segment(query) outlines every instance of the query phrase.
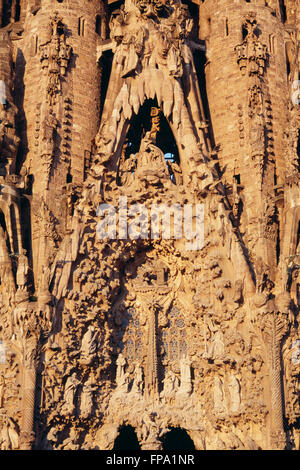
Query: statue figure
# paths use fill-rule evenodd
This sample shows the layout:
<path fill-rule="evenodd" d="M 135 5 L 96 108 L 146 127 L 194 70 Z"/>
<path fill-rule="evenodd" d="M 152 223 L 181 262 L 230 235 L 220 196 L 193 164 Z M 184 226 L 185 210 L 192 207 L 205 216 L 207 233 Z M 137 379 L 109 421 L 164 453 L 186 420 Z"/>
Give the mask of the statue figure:
<path fill-rule="evenodd" d="M 90 364 L 94 358 L 96 353 L 97 347 L 97 333 L 94 326 L 90 324 L 86 332 L 83 337 L 81 345 L 81 360 L 86 364 Z"/>
<path fill-rule="evenodd" d="M 175 395 L 179 388 L 179 380 L 178 378 L 173 371 L 169 370 L 168 370 L 163 381 L 164 385 L 163 390 L 160 395 L 160 397 L 165 400 L 163 401 L 172 400 L 175 396 Z"/>
<path fill-rule="evenodd" d="M 77 443 L 78 439 L 78 431 L 72 427 L 70 430 L 70 432 L 69 437 L 64 440 L 62 445 L 61 448 L 61 449 L 70 450 L 78 450 L 79 448 L 79 444 Z"/>
<path fill-rule="evenodd" d="M 122 185 L 125 186 L 130 186 L 134 181 L 134 172 L 136 168 L 136 155 L 132 154 L 129 158 L 124 161 L 120 169 L 120 180 Z"/>
<path fill-rule="evenodd" d="M 182 170 L 178 164 L 179 163 L 174 162 L 170 162 L 168 161 L 167 163 L 171 177 L 172 181 L 178 186 L 183 184 L 183 179 Z"/>
<path fill-rule="evenodd" d="M 26 250 L 21 250 L 21 252 L 18 259 L 18 264 L 17 275 L 16 277 L 18 289 L 24 291 L 27 285 L 29 266 L 28 259 L 26 255 Z"/>
<path fill-rule="evenodd" d="M 1 435 L 2 439 L 1 450 L 14 450 L 18 449 L 19 445 L 19 434 L 17 426 L 13 419 L 8 417 L 5 417 Z"/>
<path fill-rule="evenodd" d="M 74 373 L 70 376 L 68 378 L 65 385 L 64 396 L 64 404 L 63 411 L 68 414 L 72 414 L 75 410 L 75 395 L 80 381 L 77 379 L 76 372 L 72 372 Z"/>
<path fill-rule="evenodd" d="M 135 367 L 134 376 L 134 380 L 132 388 L 132 393 L 142 394 L 143 392 L 143 387 L 144 383 L 143 378 L 143 370 L 142 368 L 138 363 Z"/>
<path fill-rule="evenodd" d="M 145 136 L 141 143 L 140 149 L 138 154 L 137 163 L 137 168 L 135 174 L 136 178 L 142 182 L 146 186 L 149 184 L 155 186 L 162 182 L 170 181 L 169 171 L 165 160 L 163 152 L 153 143 L 153 139 L 151 136 L 150 130 Z"/>
<path fill-rule="evenodd" d="M 81 415 L 83 418 L 87 418 L 92 415 L 94 403 L 93 405 L 93 395 L 94 391 L 97 387 L 94 383 L 93 385 L 92 377 L 90 377 L 87 382 L 83 385 L 83 387 L 81 395 L 81 404 L 80 409 Z"/>
<path fill-rule="evenodd" d="M 117 366 L 116 378 L 116 382 L 118 387 L 124 383 L 125 369 L 126 361 L 122 353 L 120 353 L 116 362 Z"/>
<path fill-rule="evenodd" d="M 231 405 L 230 408 L 233 413 L 235 413 L 239 411 L 241 402 L 240 391 L 240 383 L 233 374 L 230 377 L 228 384 L 228 389 L 229 389 Z"/>
<path fill-rule="evenodd" d="M 12 270 L 12 266 L 10 258 L 6 240 L 5 233 L 1 225 L 0 226 L 0 280 L 1 284 L 5 284 L 6 288 L 9 293 L 15 293 L 15 283 L 13 274 Z"/>
<path fill-rule="evenodd" d="M 58 124 L 58 121 L 52 109 L 50 107 L 49 113 L 46 117 L 43 123 L 43 128 L 42 139 L 44 144 L 45 152 L 46 154 L 50 154 L 52 155 L 54 148 L 54 133 L 57 128 Z"/>
<path fill-rule="evenodd" d="M 225 404 L 224 402 L 225 400 L 223 383 L 221 379 L 219 377 L 215 377 L 214 380 L 214 407 L 215 411 L 217 414 L 221 414 L 225 412 L 226 410 Z"/>
<path fill-rule="evenodd" d="M 215 333 L 212 341 L 208 348 L 207 354 L 208 358 L 215 359 L 224 359 L 225 352 L 225 348 L 223 338 L 223 334 L 221 330 L 217 330 Z"/>
<path fill-rule="evenodd" d="M 60 397 L 60 389 L 62 380 L 60 371 L 57 367 L 53 367 L 52 364 L 49 364 L 45 372 L 44 381 L 46 383 L 44 387 L 44 401 L 47 408 L 54 404 L 57 405 L 59 401 Z"/>
<path fill-rule="evenodd" d="M 155 421 L 155 416 L 156 416 L 154 412 L 150 412 L 150 413 L 145 412 L 142 419 L 142 437 L 144 441 L 155 441 L 158 439 L 159 435 L 159 428 Z"/>
<path fill-rule="evenodd" d="M 183 355 L 180 360 L 181 380 L 179 391 L 179 394 L 188 396 L 190 395 L 192 390 L 191 369 L 191 362 L 188 356 L 184 355 Z"/>
<path fill-rule="evenodd" d="M 265 127 L 263 115 L 255 112 L 252 117 L 250 128 L 250 141 L 252 149 L 252 155 L 265 155 Z"/>

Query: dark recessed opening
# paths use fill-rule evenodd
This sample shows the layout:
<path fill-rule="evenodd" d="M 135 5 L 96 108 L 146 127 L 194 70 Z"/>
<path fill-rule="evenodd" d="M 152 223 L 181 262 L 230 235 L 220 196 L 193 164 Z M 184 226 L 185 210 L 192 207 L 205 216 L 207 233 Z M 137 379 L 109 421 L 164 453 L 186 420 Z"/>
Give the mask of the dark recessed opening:
<path fill-rule="evenodd" d="M 234 178 L 239 186 L 241 183 L 241 179 L 240 174 L 236 174 L 238 175 L 234 175 Z"/>
<path fill-rule="evenodd" d="M 283 22 L 285 23 L 287 20 L 287 11 L 286 7 L 285 2 L 284 0 L 280 0 L 281 16 Z"/>
<path fill-rule="evenodd" d="M 12 6 L 11 4 L 12 2 L 8 0 L 4 0 L 3 2 L 2 17 L 1 22 L 1 26 L 4 27 L 8 25 L 11 21 L 11 13 L 12 15 L 11 6 Z"/>
<path fill-rule="evenodd" d="M 21 0 L 17 0 L 16 2 L 15 17 L 15 22 L 21 21 L 20 20 L 21 10 L 20 1 Z"/>
<path fill-rule="evenodd" d="M 148 99 L 141 107 L 138 114 L 133 116 L 130 128 L 127 135 L 127 143 L 126 147 L 125 158 L 129 158 L 131 154 L 135 154 L 139 152 L 141 142 L 146 133 L 151 130 L 152 125 L 151 108 L 158 108 L 158 104 L 156 99 Z M 156 138 L 156 144 L 162 151 L 167 159 L 174 161 L 179 164 L 179 154 L 176 142 L 169 124 L 162 111 L 159 114 L 160 119 L 159 128 Z"/>
<path fill-rule="evenodd" d="M 11 250 L 9 238 L 8 236 L 6 224 L 5 217 L 2 211 L 0 209 L 0 224 L 4 232 L 5 236 L 6 245 L 9 252 L 10 254 L 11 252 Z"/>
<path fill-rule="evenodd" d="M 71 174 L 69 172 L 66 177 L 66 182 L 67 184 L 72 183 L 72 181 L 73 179 Z"/>
<path fill-rule="evenodd" d="M 99 15 L 96 16 L 95 30 L 98 35 L 101 36 L 102 30 L 101 26 L 102 26 L 101 16 Z"/>
<path fill-rule="evenodd" d="M 276 259 L 278 265 L 280 258 L 280 226 L 278 221 L 277 231 L 276 240 Z"/>
<path fill-rule="evenodd" d="M 140 450 L 140 446 L 137 437 L 136 433 L 133 427 L 131 426 L 122 426 L 119 431 L 119 434 L 116 439 L 114 445 L 113 450 L 116 451 L 129 450 L 127 451 Z"/>
<path fill-rule="evenodd" d="M 300 221 L 298 224 L 297 238 L 296 243 L 296 250 L 298 251 L 300 251 Z M 298 250 L 297 249 L 298 247 Z"/>
<path fill-rule="evenodd" d="M 99 62 L 99 66 L 102 70 L 100 96 L 100 118 L 101 118 L 103 111 L 104 105 L 106 98 L 109 82 L 111 73 L 113 58 L 113 54 L 111 50 L 110 50 L 103 52 L 102 56 Z"/>
<path fill-rule="evenodd" d="M 180 428 L 171 428 L 170 432 L 165 435 L 163 439 L 163 451 L 175 451 L 180 450 L 191 451 L 195 450 L 195 446 L 192 440 L 189 436 L 186 431 Z"/>
<path fill-rule="evenodd" d="M 227 18 L 226 17 L 225 24 L 225 35 L 226 37 L 229 36 L 229 22 Z"/>

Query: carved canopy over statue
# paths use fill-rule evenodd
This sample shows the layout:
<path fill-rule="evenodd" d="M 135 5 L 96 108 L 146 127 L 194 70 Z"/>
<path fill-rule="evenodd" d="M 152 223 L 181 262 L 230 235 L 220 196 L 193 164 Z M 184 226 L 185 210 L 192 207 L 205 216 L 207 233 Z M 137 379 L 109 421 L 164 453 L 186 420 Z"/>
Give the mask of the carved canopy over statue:
<path fill-rule="evenodd" d="M 199 164 L 202 157 L 202 149 L 200 144 L 204 142 L 203 133 L 203 118 L 200 108 L 201 99 L 194 71 L 193 57 L 188 38 L 192 31 L 193 23 L 186 6 L 179 1 L 162 2 L 153 0 L 145 1 L 126 0 L 122 8 L 112 15 L 110 25 L 114 56 L 110 81 L 107 93 L 108 98 L 103 111 L 102 120 L 96 140 L 97 152 L 91 172 L 93 176 L 99 175 L 98 167 L 103 164 L 110 165 L 112 170 L 116 170 L 126 135 L 130 126 L 130 120 L 140 109 L 147 99 L 156 99 L 159 107 L 167 119 L 178 145 L 183 174 L 186 179 L 195 168 L 201 172 Z"/>

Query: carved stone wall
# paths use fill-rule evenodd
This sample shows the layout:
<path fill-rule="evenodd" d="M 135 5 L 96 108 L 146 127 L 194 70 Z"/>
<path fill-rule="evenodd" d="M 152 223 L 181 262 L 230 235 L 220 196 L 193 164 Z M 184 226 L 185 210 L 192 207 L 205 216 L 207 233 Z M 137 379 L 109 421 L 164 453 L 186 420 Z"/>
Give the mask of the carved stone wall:
<path fill-rule="evenodd" d="M 160 449 L 170 428 L 184 428 L 198 449 L 300 449 L 300 338 L 299 323 L 300 283 L 299 102 L 299 41 L 300 9 L 296 2 L 207 0 L 200 2 L 126 0 L 117 8 L 110 2 L 0 1 L 0 449 L 112 449 L 122 425 L 133 426 L 142 450 Z M 189 230 L 182 231 L 182 215 L 188 207 L 200 208 L 205 223 L 199 226 L 195 212 L 191 214 Z M 204 235 L 199 246 L 195 225 Z M 159 216 L 166 222 L 161 232 L 158 222 Z M 166 217 L 175 223 L 170 233 Z"/>

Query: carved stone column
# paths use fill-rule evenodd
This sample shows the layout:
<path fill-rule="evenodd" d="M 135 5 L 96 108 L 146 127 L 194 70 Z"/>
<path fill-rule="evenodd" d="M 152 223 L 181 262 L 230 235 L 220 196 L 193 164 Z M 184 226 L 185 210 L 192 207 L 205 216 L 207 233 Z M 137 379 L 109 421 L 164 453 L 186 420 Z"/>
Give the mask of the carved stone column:
<path fill-rule="evenodd" d="M 34 407 L 35 397 L 36 375 L 36 370 L 31 368 L 29 369 L 25 368 L 23 375 L 23 413 L 22 420 L 21 443 L 21 448 L 24 450 L 31 450 L 33 444 L 35 439 L 35 435 L 33 430 L 34 420 Z"/>
<path fill-rule="evenodd" d="M 266 348 L 266 354 L 268 359 L 270 372 L 271 420 L 270 441 L 272 450 L 283 450 L 286 445 L 286 436 L 283 425 L 283 393 L 281 379 L 282 381 L 281 354 L 281 343 L 284 336 L 288 330 L 288 314 L 274 311 L 270 311 L 262 314 L 259 314 L 257 320 L 258 325 L 261 331 L 262 340 Z"/>
<path fill-rule="evenodd" d="M 156 397 L 158 397 L 158 382 L 157 359 L 157 345 L 156 322 L 156 314 L 158 306 L 154 304 L 150 306 L 149 311 L 150 316 L 149 320 L 148 341 L 148 351 L 146 368 L 145 385 L 145 391 L 146 397 L 150 400 L 155 400 Z"/>
<path fill-rule="evenodd" d="M 22 407 L 23 413 L 21 427 L 21 450 L 29 450 L 31 449 L 35 439 L 34 428 L 34 410 L 35 400 L 36 378 L 36 365 L 38 342 L 38 338 L 35 334 L 25 341 L 24 348 L 24 358 L 23 381 L 22 385 L 23 387 L 23 400 Z"/>
<path fill-rule="evenodd" d="M 20 449 L 25 450 L 31 450 L 35 440 L 34 425 L 35 398 L 36 388 L 37 367 L 40 356 L 40 352 L 42 341 L 49 335 L 51 324 L 49 310 L 51 308 L 48 304 L 48 309 L 45 307 L 42 311 L 37 305 L 33 309 L 30 303 L 24 301 L 15 312 L 15 329 L 17 340 L 19 344 L 22 355 L 22 416 L 20 434 Z"/>

